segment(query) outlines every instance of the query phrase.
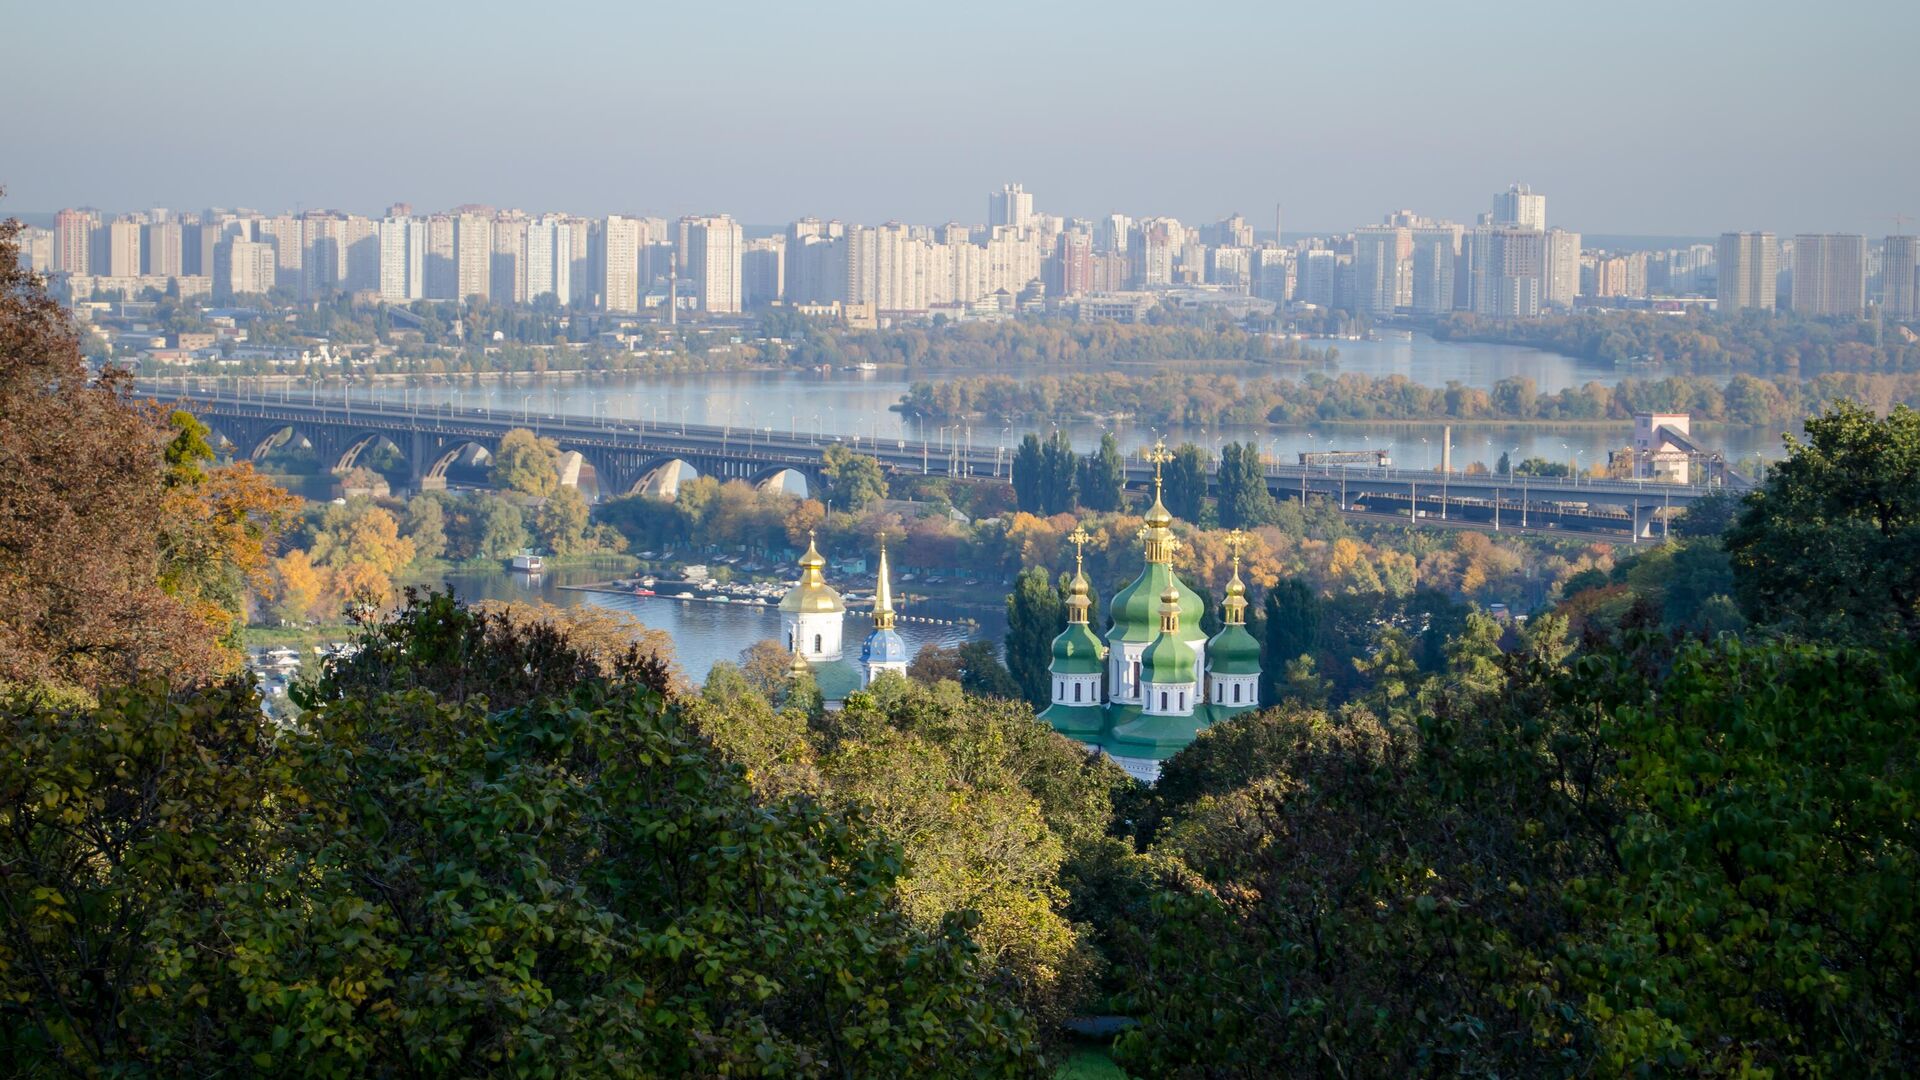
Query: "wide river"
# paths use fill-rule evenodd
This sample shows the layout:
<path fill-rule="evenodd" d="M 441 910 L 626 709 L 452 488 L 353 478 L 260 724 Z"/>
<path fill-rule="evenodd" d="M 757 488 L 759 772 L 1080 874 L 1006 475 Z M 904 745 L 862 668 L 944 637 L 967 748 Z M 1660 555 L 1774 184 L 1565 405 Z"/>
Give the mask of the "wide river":
<path fill-rule="evenodd" d="M 793 433 L 936 440 L 955 438 L 979 448 L 1010 447 L 1029 431 L 1049 433 L 1058 425 L 1030 422 L 972 427 L 943 425 L 910 418 L 894 409 L 914 381 L 978 374 L 1064 373 L 1065 369 L 994 370 L 990 372 L 720 372 L 667 375 L 630 374 L 568 378 L 526 376 L 506 381 L 455 380 L 415 385 L 393 382 L 353 388 L 353 396 L 431 404 L 447 402 L 538 418 L 562 414 L 608 417 L 672 427 L 684 422 Z M 1443 342 L 1422 335 L 1373 341 L 1333 341 L 1339 357 L 1326 371 L 1381 376 L 1398 374 L 1433 388 L 1455 381 L 1485 390 L 1508 376 L 1527 376 L 1547 394 L 1594 380 L 1611 385 L 1626 375 L 1605 365 L 1520 346 Z M 1124 452 L 1152 442 L 1157 435 L 1214 446 L 1229 441 L 1257 440 L 1267 452 L 1289 459 L 1297 452 L 1330 449 L 1387 449 L 1406 467 L 1435 467 L 1440 457 L 1440 428 L 1431 424 L 1380 422 L 1327 425 L 1179 426 L 1162 431 L 1138 424 L 1058 424 L 1082 450 L 1096 446 L 1105 430 L 1114 430 Z M 1454 464 L 1457 469 L 1477 460 L 1492 466 L 1502 453 L 1589 465 L 1630 440 L 1630 424 L 1554 426 L 1479 422 L 1454 425 Z M 1779 456 L 1781 431 L 1716 425 L 1699 427 L 1695 434 L 1736 462 L 1754 455 Z M 1217 369 L 1242 374 L 1273 373 L 1296 378 L 1303 368 L 1254 369 L 1225 363 Z M 1674 371 L 1643 366 L 1630 373 L 1637 378 L 1662 378 Z M 1120 370 L 1146 371 L 1144 363 Z"/>

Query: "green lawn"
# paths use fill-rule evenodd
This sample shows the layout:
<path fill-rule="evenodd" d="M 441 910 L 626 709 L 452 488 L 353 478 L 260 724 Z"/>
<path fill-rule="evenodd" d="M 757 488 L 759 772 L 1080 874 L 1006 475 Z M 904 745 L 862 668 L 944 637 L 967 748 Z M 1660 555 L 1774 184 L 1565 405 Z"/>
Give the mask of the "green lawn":
<path fill-rule="evenodd" d="M 1079 1042 L 1069 1051 L 1067 1057 L 1055 1074 L 1055 1080 L 1127 1080 L 1127 1074 L 1112 1061 L 1103 1042 Z"/>

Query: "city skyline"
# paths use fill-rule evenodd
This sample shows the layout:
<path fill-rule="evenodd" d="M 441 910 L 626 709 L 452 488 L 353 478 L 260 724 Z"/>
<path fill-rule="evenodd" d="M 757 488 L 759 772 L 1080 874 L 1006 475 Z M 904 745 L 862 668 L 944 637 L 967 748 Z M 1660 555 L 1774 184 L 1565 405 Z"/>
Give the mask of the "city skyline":
<path fill-rule="evenodd" d="M 1366 11 L 1220 5 L 1164 27 L 1141 6 L 978 7 L 959 19 L 857 3 L 827 11 L 754 8 L 751 19 L 576 3 L 544 18 L 562 64 L 532 63 L 525 28 L 472 8 L 342 6 L 323 24 L 236 6 L 186 3 L 163 20 L 129 6 L 127 19 L 67 20 L 51 8 L 18 11 L 2 85 L 28 106 L 5 121 L 7 212 L 50 212 L 62 206 L 247 205 L 373 209 L 398 196 L 419 205 L 548 205 L 587 215 L 729 213 L 745 224 L 773 224 L 809 214 L 852 220 L 944 221 L 1011 175 L 1053 198 L 1052 212 L 1090 218 L 1116 209 L 1208 221 L 1238 211 L 1259 222 L 1278 201 L 1301 230 L 1337 230 L 1399 204 L 1469 221 L 1490 183 L 1525 181 L 1555 194 L 1558 219 L 1604 235 L 1712 236 L 1728 230 L 1886 233 L 1894 214 L 1920 211 L 1909 178 L 1920 171 L 1920 149 L 1899 137 L 1899 100 L 1874 88 L 1920 23 L 1914 6 L 1874 1 L 1818 14 L 1727 5 L 1615 5 L 1600 19 L 1533 11 L 1520 41 L 1488 38 L 1488 12 L 1387 3 Z M 179 122 L 157 122 L 145 101 L 159 99 Z"/>

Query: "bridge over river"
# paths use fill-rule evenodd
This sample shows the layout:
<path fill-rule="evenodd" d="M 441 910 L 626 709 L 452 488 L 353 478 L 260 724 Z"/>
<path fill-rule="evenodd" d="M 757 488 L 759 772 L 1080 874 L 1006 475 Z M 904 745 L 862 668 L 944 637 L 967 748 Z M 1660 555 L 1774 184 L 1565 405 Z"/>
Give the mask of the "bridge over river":
<path fill-rule="evenodd" d="M 309 401 L 215 392 L 153 389 L 164 400 L 174 400 L 203 419 L 241 455 L 260 458 L 282 439 L 302 438 L 334 472 L 348 471 L 374 444 L 388 442 L 408 461 L 415 488 L 444 486 L 447 470 L 475 446 L 491 454 L 506 431 L 530 428 L 591 467 L 603 498 L 639 491 L 668 467 L 680 462 L 704 475 L 772 486 L 797 473 L 813 496 L 831 500 L 831 486 L 822 470 L 826 447 L 838 444 L 876 458 L 891 475 L 935 475 L 965 479 L 1010 478 L 1011 454 L 1005 447 L 977 448 L 958 443 L 784 433 L 764 427 L 667 424 L 502 410 L 418 407 L 392 402 Z M 1500 531 L 1553 529 L 1623 539 L 1659 536 L 1668 515 L 1715 491 L 1743 489 L 1740 483 L 1668 484 L 1647 480 L 1536 478 L 1355 465 L 1268 464 L 1267 486 L 1277 498 L 1329 497 L 1347 512 L 1369 516 L 1398 515 L 1411 522 Z M 1144 489 L 1151 481 L 1151 467 L 1136 453 L 1126 463 L 1129 488 Z"/>

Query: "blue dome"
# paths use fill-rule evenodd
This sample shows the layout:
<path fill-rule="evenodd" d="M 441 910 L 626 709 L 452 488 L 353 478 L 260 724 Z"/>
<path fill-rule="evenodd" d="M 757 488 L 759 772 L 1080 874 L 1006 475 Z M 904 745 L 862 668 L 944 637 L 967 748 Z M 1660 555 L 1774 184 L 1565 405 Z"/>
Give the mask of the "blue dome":
<path fill-rule="evenodd" d="M 861 651 L 861 662 L 866 663 L 907 663 L 908 658 L 905 644 L 894 630 L 875 630 L 866 638 Z"/>

